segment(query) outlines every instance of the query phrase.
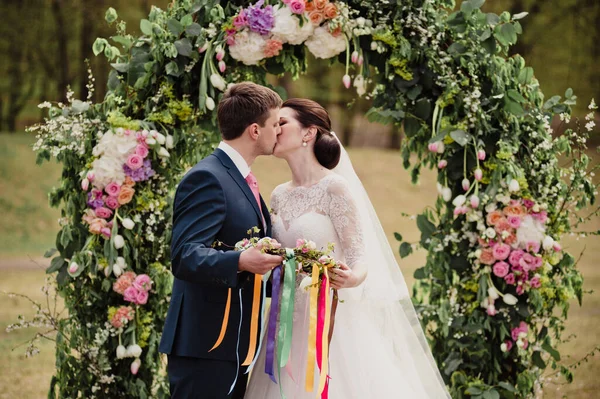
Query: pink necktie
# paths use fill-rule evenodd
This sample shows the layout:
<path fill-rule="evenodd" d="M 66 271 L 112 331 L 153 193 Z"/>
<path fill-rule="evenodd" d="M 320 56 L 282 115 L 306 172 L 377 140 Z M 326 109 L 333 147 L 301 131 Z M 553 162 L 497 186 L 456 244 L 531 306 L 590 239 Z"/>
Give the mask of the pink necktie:
<path fill-rule="evenodd" d="M 264 227 L 266 228 L 266 223 L 263 215 L 262 214 L 262 208 L 260 199 L 259 188 L 258 183 L 256 178 L 251 171 L 245 179 L 254 195 L 260 211 L 261 211 L 261 215 Z"/>

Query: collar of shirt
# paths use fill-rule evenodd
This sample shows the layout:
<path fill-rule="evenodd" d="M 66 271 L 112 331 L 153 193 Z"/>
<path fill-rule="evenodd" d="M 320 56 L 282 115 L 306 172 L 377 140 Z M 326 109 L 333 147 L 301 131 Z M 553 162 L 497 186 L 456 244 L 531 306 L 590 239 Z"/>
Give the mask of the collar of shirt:
<path fill-rule="evenodd" d="M 223 141 L 221 141 L 218 146 L 218 148 L 225 152 L 233 162 L 237 168 L 244 179 L 247 177 L 250 172 L 250 168 L 249 167 L 245 160 L 240 153 L 231 146 Z"/>

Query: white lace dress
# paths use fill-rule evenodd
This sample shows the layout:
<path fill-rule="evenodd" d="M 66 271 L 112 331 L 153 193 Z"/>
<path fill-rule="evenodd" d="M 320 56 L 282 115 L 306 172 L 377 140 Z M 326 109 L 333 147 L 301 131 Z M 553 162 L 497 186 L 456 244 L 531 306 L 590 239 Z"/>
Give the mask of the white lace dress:
<path fill-rule="evenodd" d="M 353 295 L 343 295 L 353 290 L 340 290 L 339 296 L 344 302 L 338 304 L 329 357 L 329 399 L 402 398 L 426 398 L 415 379 L 411 379 L 411 371 L 401 365 L 390 353 L 391 344 L 387 343 L 375 329 L 368 313 L 359 300 L 353 300 Z M 326 248 L 328 243 L 335 243 L 334 259 L 343 261 L 354 270 L 366 268 L 367 263 L 357 211 L 344 178 L 332 173 L 323 178 L 312 187 L 291 187 L 289 182 L 278 186 L 272 193 L 271 201 L 274 238 L 285 247 L 294 247 L 298 238 L 315 241 L 317 248 Z M 309 317 L 308 306 L 308 292 L 296 288 L 291 352 L 288 364 L 281 372 L 282 391 L 288 399 L 318 398 L 318 369 L 315 364 L 315 384 L 312 392 L 305 392 L 305 382 Z M 260 355 L 252 372 L 245 399 L 281 399 L 280 386 L 272 382 L 265 372 L 266 345 L 263 341 Z M 298 287 L 302 276 L 296 282 Z"/>

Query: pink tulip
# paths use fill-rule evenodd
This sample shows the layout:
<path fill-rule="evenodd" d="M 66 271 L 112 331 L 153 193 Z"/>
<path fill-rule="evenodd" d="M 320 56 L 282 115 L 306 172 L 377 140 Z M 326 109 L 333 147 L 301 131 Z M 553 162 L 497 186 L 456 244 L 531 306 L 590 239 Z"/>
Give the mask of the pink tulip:
<path fill-rule="evenodd" d="M 446 160 L 440 160 L 437 165 L 438 169 L 444 169 L 447 165 L 448 164 Z"/>
<path fill-rule="evenodd" d="M 494 305 L 492 304 L 488 306 L 486 312 L 489 316 L 493 316 L 497 314 L 497 311 Z"/>
<path fill-rule="evenodd" d="M 477 168 L 474 172 L 474 176 L 475 180 L 480 181 L 481 181 L 483 174 L 482 170 L 479 168 Z"/>
<path fill-rule="evenodd" d="M 359 66 L 362 66 L 364 61 L 364 59 L 362 55 L 360 56 L 359 57 L 357 61 L 357 65 Z"/>
<path fill-rule="evenodd" d="M 428 145 L 428 150 L 431 152 L 437 153 L 438 149 L 438 142 L 434 142 L 429 144 Z"/>
<path fill-rule="evenodd" d="M 216 53 L 215 58 L 216 56 L 217 61 L 222 61 L 222 60 L 224 57 L 225 53 L 223 49 L 219 48 Z"/>
<path fill-rule="evenodd" d="M 94 180 L 95 176 L 94 172 L 90 171 L 87 174 L 87 178 L 90 182 Z"/>
<path fill-rule="evenodd" d="M 470 187 L 470 181 L 466 178 L 465 177 L 462 181 L 462 187 L 464 191 L 468 191 Z"/>
<path fill-rule="evenodd" d="M 141 360 L 138 358 L 137 358 L 131 363 L 130 370 L 133 375 L 136 375 L 138 372 L 141 365 Z"/>
<path fill-rule="evenodd" d="M 198 50 L 199 53 L 203 53 L 204 52 L 208 49 L 209 44 L 210 43 L 206 42 L 205 43 L 202 47 L 201 46 Z"/>
<path fill-rule="evenodd" d="M 226 66 L 225 62 L 221 60 L 220 62 L 219 60 L 218 67 L 220 72 L 222 73 L 226 70 Z"/>
<path fill-rule="evenodd" d="M 86 178 L 84 178 L 81 183 L 81 188 L 85 191 L 87 191 L 88 190 L 90 181 Z"/>
<path fill-rule="evenodd" d="M 359 55 L 357 51 L 353 51 L 352 55 L 351 56 L 351 62 L 353 63 L 357 63 L 358 61 L 358 59 Z"/>
<path fill-rule="evenodd" d="M 344 75 L 342 80 L 344 85 L 347 89 L 350 88 L 351 84 L 351 80 L 350 76 L 346 74 L 347 75 Z"/>
<path fill-rule="evenodd" d="M 476 195 L 472 195 L 470 198 L 471 207 L 475 209 L 476 207 L 477 209 L 480 203 L 480 200 L 478 196 Z"/>
<path fill-rule="evenodd" d="M 477 151 L 477 156 L 478 160 L 482 161 L 486 159 L 486 154 L 485 150 L 481 149 Z"/>

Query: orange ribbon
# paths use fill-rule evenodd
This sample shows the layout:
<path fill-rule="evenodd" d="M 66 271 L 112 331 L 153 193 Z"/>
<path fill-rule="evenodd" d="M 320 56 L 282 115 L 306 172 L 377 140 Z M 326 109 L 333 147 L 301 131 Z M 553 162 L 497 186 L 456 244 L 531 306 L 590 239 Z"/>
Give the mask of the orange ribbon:
<path fill-rule="evenodd" d="M 254 358 L 256 351 L 257 342 L 258 334 L 258 328 L 260 313 L 261 288 L 262 282 L 262 275 L 255 274 L 252 309 L 250 332 L 250 344 L 248 353 L 246 358 L 242 364 L 242 366 L 249 366 L 252 362 Z"/>
<path fill-rule="evenodd" d="M 222 342 L 224 338 L 227 328 L 228 323 L 231 304 L 231 294 L 232 290 L 230 287 L 228 290 L 228 295 L 222 325 L 219 337 L 214 345 L 209 351 L 210 352 L 219 346 Z"/>

